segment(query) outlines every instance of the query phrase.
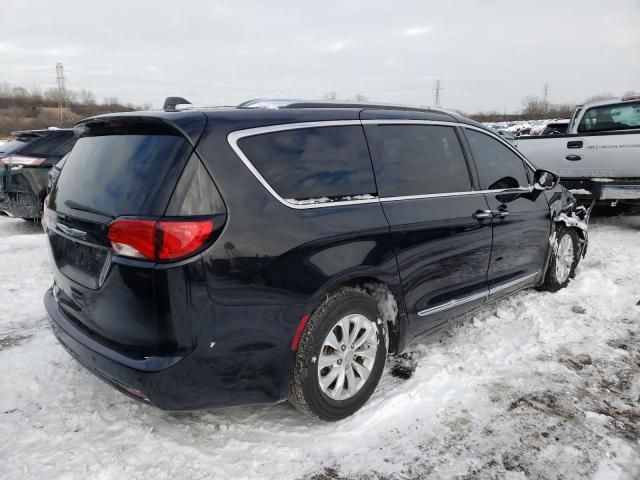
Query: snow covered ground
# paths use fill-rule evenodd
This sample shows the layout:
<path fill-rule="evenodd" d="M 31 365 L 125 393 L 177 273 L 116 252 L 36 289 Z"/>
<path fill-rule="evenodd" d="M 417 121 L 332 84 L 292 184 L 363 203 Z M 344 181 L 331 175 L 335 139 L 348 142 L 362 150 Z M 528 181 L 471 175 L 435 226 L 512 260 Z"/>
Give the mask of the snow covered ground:
<path fill-rule="evenodd" d="M 359 413 L 339 423 L 326 424 L 304 417 L 286 404 L 186 414 L 168 414 L 130 400 L 87 373 L 59 346 L 48 328 L 41 297 L 51 281 L 44 238 L 38 225 L 0 217 L 0 478 L 130 479 L 219 479 L 464 478 L 551 478 L 640 479 L 640 307 L 635 305 L 640 299 L 640 216 L 593 219 L 589 251 L 570 286 L 556 294 L 527 291 L 488 307 L 440 337 L 413 348 L 411 361 L 417 368 L 408 380 L 392 375 L 400 370 L 391 362 L 375 395 Z"/>

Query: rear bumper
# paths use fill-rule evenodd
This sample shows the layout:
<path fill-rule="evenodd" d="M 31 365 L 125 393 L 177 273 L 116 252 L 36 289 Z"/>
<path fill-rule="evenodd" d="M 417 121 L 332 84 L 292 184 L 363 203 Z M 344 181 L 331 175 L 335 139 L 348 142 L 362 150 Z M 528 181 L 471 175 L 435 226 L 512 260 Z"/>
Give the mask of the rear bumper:
<path fill-rule="evenodd" d="M 286 399 L 291 353 L 285 349 L 277 349 L 234 352 L 230 354 L 216 355 L 212 352 L 213 344 L 200 345 L 183 356 L 133 358 L 116 351 L 98 342 L 76 327 L 60 309 L 51 288 L 45 293 L 44 300 L 51 327 L 58 340 L 69 353 L 92 373 L 132 398 L 168 411 L 183 411 L 239 405 L 271 403 Z"/>
<path fill-rule="evenodd" d="M 40 203 L 37 203 L 37 199 L 21 196 L 5 195 L 0 192 L 0 213 L 12 217 L 29 219 L 33 218 L 35 219 L 41 217 L 42 207 Z"/>
<path fill-rule="evenodd" d="M 42 200 L 46 191 L 47 177 L 49 168 L 32 168 L 26 167 L 20 168 L 4 166 L 6 167 L 0 167 L 0 212 L 12 217 L 25 218 L 40 218 L 42 211 Z"/>
<path fill-rule="evenodd" d="M 632 183 L 627 182 L 623 183 L 614 182 L 610 184 L 601 184 L 599 199 L 604 200 L 635 200 L 640 199 L 640 182 Z"/>
<path fill-rule="evenodd" d="M 621 200 L 640 200 L 640 179 L 562 179 L 561 183 L 570 190 L 575 197 L 581 199 L 591 199 L 612 201 Z"/>

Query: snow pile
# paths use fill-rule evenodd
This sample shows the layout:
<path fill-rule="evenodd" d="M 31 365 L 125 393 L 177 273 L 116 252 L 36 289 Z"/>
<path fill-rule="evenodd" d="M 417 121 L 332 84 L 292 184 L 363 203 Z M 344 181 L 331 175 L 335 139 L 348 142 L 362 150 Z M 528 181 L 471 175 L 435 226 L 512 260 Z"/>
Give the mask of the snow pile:
<path fill-rule="evenodd" d="M 396 323 L 398 314 L 398 308 L 396 300 L 392 293 L 385 287 L 378 284 L 370 283 L 364 285 L 364 290 L 377 301 L 381 318 L 385 323 L 389 323 L 393 325 Z"/>
<path fill-rule="evenodd" d="M 328 198 L 330 197 L 322 197 L 303 199 L 286 199 L 286 203 L 287 202 L 298 205 L 307 205 L 327 203 L 334 202 L 351 201 L 360 200 L 370 200 L 377 199 L 377 197 L 369 194 L 363 194 L 361 195 L 345 196 Z"/>
<path fill-rule="evenodd" d="M 186 414 L 167 414 L 129 399 L 90 375 L 62 349 L 48 330 L 41 298 L 50 281 L 44 237 L 36 224 L 0 218 L 0 439 L 1 478 L 156 478 L 286 479 L 317 478 L 565 478 L 640 479 L 640 306 L 640 270 L 640 216 L 591 220 L 589 252 L 569 287 L 555 294 L 528 290 L 487 307 L 447 333 L 413 348 L 410 363 L 416 369 L 407 381 L 393 376 L 389 367 L 372 399 L 355 415 L 339 423 L 325 424 L 303 416 L 286 404 Z"/>
<path fill-rule="evenodd" d="M 592 195 L 592 192 L 588 190 L 584 189 L 572 189 L 568 190 L 574 195 Z"/>

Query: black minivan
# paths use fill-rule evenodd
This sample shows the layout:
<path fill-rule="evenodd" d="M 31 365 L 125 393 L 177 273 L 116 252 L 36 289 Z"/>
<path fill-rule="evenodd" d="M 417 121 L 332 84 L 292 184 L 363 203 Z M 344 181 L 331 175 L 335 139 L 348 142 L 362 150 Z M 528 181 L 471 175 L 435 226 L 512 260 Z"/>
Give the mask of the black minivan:
<path fill-rule="evenodd" d="M 586 213 L 551 172 L 536 170 L 520 153 L 486 127 L 453 114 L 435 110 L 377 105 L 265 101 L 245 103 L 236 108 L 194 108 L 184 111 L 113 114 L 86 119 L 75 126 L 77 141 L 46 202 L 43 222 L 51 254 L 55 282 L 44 298 L 54 332 L 64 347 L 88 369 L 129 396 L 166 410 L 185 410 L 289 400 L 296 408 L 325 420 L 337 420 L 352 414 L 370 398 L 382 373 L 387 355 L 402 353 L 413 340 L 441 329 L 449 320 L 523 288 L 536 286 L 553 290 L 566 286 L 587 246 Z"/>

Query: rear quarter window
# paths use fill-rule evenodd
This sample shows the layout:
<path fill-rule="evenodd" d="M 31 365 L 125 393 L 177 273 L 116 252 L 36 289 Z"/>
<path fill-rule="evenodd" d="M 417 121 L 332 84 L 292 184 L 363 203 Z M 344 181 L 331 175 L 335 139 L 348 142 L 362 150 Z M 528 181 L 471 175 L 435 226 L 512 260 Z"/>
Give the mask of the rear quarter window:
<path fill-rule="evenodd" d="M 351 126 L 320 127 L 288 130 L 263 134 L 242 138 L 238 141 L 238 146 L 264 179 L 280 196 L 286 199 L 334 198 L 377 193 L 368 150 L 362 126 Z"/>

